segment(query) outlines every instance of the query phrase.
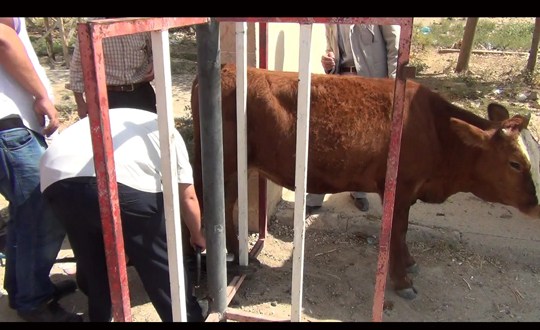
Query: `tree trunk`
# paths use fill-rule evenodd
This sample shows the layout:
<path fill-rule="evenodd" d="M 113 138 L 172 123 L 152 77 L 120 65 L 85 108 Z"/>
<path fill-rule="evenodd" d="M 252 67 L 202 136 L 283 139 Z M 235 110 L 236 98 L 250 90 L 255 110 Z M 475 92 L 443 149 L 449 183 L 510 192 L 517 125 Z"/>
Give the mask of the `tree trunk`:
<path fill-rule="evenodd" d="M 69 51 L 67 45 L 66 34 L 64 28 L 63 18 L 62 17 L 58 17 L 59 23 L 59 27 L 60 35 L 62 46 L 64 58 L 65 63 L 67 68 L 69 69 L 70 65 L 70 58 Z"/>
<path fill-rule="evenodd" d="M 536 17 L 535 24 L 532 41 L 530 53 L 528 61 L 526 68 L 529 72 L 533 72 L 535 67 L 538 51 L 540 35 L 540 17 Z"/>
<path fill-rule="evenodd" d="M 49 60 L 54 62 L 55 60 L 54 47 L 52 34 L 50 34 L 46 37 L 47 47 L 47 51 L 49 59 Z M 43 18 L 44 22 L 44 26 L 46 31 L 50 30 L 49 29 L 49 20 L 48 16 Z"/>
<path fill-rule="evenodd" d="M 458 58 L 458 62 L 456 66 L 455 72 L 458 73 L 464 70 L 467 70 L 475 34 L 476 29 L 479 18 L 477 17 L 468 17 L 466 24 L 459 56 Z"/>

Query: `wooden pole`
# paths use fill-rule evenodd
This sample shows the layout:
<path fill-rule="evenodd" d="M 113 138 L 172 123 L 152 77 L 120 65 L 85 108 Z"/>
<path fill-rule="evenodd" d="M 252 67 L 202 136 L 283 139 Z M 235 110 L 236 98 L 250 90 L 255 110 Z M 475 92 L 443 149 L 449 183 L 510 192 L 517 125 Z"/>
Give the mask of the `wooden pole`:
<path fill-rule="evenodd" d="M 530 53 L 528 61 L 526 68 L 527 71 L 532 72 L 533 72 L 535 67 L 538 51 L 540 36 L 540 17 L 536 17 L 535 24 L 532 41 Z"/>
<path fill-rule="evenodd" d="M 468 17 L 467 20 L 463 37 L 463 40 L 455 71 L 457 73 L 464 71 L 462 70 L 467 70 L 473 43 L 474 38 L 477 25 L 479 17 Z"/>
<path fill-rule="evenodd" d="M 47 42 L 47 49 L 49 60 L 54 62 L 55 60 L 54 48 L 53 39 L 51 34 L 48 34 L 47 38 L 46 36 Z M 43 18 L 44 22 L 44 26 L 47 32 L 49 29 L 49 20 L 48 16 Z"/>
<path fill-rule="evenodd" d="M 64 28 L 63 18 L 62 17 L 58 17 L 60 37 L 61 39 L 62 46 L 64 58 L 65 63 L 67 68 L 69 69 L 70 65 L 70 57 L 67 45 L 66 34 Z"/>

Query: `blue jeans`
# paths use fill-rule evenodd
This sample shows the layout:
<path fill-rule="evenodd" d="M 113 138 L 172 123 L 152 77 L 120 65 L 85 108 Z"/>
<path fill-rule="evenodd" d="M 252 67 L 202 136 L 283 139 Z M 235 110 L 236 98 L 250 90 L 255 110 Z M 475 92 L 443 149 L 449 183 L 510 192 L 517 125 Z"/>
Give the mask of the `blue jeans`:
<path fill-rule="evenodd" d="M 4 286 L 15 309 L 19 311 L 28 311 L 32 310 L 53 297 L 54 287 L 49 275 L 65 236 L 65 231 L 58 220 L 45 205 L 40 189 L 39 161 L 47 146 L 44 137 L 26 128 L 14 128 L 0 132 L 0 192 L 9 203 L 9 212 L 10 216 L 7 225 L 6 264 Z"/>

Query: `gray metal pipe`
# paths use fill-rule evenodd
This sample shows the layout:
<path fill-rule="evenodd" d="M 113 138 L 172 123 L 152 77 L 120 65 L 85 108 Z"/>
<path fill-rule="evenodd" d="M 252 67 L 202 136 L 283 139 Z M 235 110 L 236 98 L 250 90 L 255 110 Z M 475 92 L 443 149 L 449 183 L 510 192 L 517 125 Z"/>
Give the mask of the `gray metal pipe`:
<path fill-rule="evenodd" d="M 196 28 L 198 80 L 199 86 L 199 102 L 201 142 L 202 174 L 205 230 L 206 230 L 207 250 L 206 254 L 208 290 L 210 296 L 209 311 L 223 315 L 227 307 L 227 297 L 226 293 L 227 283 L 225 233 L 224 194 L 223 149 L 221 87 L 220 31 L 219 23 L 212 17 L 210 22 L 206 24 L 198 24 Z"/>

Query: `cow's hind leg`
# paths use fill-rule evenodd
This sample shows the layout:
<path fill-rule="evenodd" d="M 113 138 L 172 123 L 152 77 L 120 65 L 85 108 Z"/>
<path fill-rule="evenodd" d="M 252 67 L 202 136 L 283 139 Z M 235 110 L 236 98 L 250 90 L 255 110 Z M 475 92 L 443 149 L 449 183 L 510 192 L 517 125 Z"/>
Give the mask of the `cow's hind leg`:
<path fill-rule="evenodd" d="M 224 183 L 225 203 L 226 240 L 226 246 L 228 253 L 232 253 L 234 256 L 234 262 L 228 264 L 228 272 L 239 274 L 245 274 L 254 272 L 260 266 L 260 262 L 255 258 L 249 255 L 248 266 L 241 266 L 238 264 L 239 260 L 239 240 L 236 227 L 233 218 L 234 207 L 238 197 L 238 189 L 237 174 L 235 173 L 227 178 Z"/>

